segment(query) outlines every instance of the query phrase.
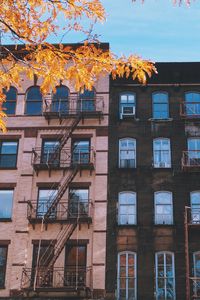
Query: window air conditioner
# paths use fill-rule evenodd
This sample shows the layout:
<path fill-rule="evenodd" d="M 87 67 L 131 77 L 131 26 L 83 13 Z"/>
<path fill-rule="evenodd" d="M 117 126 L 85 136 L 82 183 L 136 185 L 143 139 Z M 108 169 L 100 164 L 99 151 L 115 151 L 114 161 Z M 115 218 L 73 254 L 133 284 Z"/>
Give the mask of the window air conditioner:
<path fill-rule="evenodd" d="M 122 111 L 120 115 L 120 119 L 123 119 L 123 117 L 130 116 L 135 116 L 135 106 L 122 106 Z"/>

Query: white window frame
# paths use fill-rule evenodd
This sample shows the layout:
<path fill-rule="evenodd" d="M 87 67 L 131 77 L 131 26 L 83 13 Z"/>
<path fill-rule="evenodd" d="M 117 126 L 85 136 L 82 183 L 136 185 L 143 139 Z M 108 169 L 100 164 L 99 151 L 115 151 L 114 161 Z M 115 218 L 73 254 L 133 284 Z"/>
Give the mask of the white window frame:
<path fill-rule="evenodd" d="M 121 225 L 136 225 L 137 223 L 137 206 L 136 193 L 131 191 L 122 191 L 124 192 L 120 192 L 118 196 L 118 224 Z M 128 194 L 133 196 L 134 203 L 129 204 L 123 203 L 119 203 L 123 200 L 121 199 L 120 199 L 122 195 L 126 195 L 125 194 L 129 195 Z M 127 220 L 127 223 L 125 223 L 121 222 L 121 219 L 122 215 L 125 215 Z M 121 207 L 126 207 L 126 214 L 122 214 L 121 211 Z M 133 216 L 133 222 L 129 221 L 130 216 Z M 130 211 L 130 207 L 132 207 L 133 205 L 133 212 Z"/>
<path fill-rule="evenodd" d="M 173 291 L 174 295 L 172 299 L 171 297 L 171 300 L 175 300 L 176 298 L 175 280 L 175 264 L 174 253 L 169 251 L 161 251 L 155 253 L 155 277 L 156 275 L 155 282 L 155 288 L 156 288 L 155 292 L 155 296 L 156 300 L 167 300 L 170 298 L 167 298 L 167 288 L 166 281 L 168 277 L 167 276 L 166 255 L 168 255 L 166 254 L 171 255 L 172 261 L 172 269 L 173 277 L 169 277 L 173 279 Z M 158 277 L 158 256 L 160 255 L 164 255 L 164 263 L 163 267 L 164 271 L 164 276 L 162 277 Z M 159 278 L 163 278 L 164 280 L 164 293 L 165 293 L 164 297 L 160 298 L 158 294 L 158 284 Z"/>
<path fill-rule="evenodd" d="M 134 288 L 135 286 L 134 292 L 135 290 L 134 296 L 135 297 L 130 300 L 137 300 L 137 255 L 135 252 L 127 251 L 122 251 L 124 252 L 119 252 L 118 255 L 117 279 L 117 300 L 121 300 L 120 297 L 120 262 L 120 256 L 122 255 L 126 255 L 126 300 L 128 300 L 131 298 L 128 298 L 128 290 L 129 292 L 128 285 L 128 281 L 130 277 L 127 276 L 128 272 L 128 268 L 129 266 L 127 262 L 128 262 L 128 257 L 129 255 L 133 255 L 134 257 Z"/>
<path fill-rule="evenodd" d="M 189 91 L 185 93 L 184 104 L 185 107 L 184 108 L 186 115 L 187 116 L 199 116 L 200 112 L 200 93 L 197 91 Z M 189 97 L 195 98 L 195 95 L 199 97 L 199 101 L 197 101 L 193 99 L 191 100 L 187 98 Z"/>
<path fill-rule="evenodd" d="M 172 192 L 168 191 L 158 191 L 154 193 L 154 221 L 156 225 L 173 225 L 173 201 Z M 166 206 L 164 205 L 168 206 L 171 205 L 171 215 L 169 214 L 157 214 L 156 211 L 157 206 Z M 163 203 L 161 204 L 157 204 L 157 197 L 159 194 L 163 194 L 163 198 L 164 198 L 164 194 L 166 194 L 170 196 L 170 205 L 169 203 L 165 204 L 163 199 Z M 163 218 L 163 222 L 159 221 L 159 215 L 164 217 Z M 165 215 L 166 217 L 166 219 L 164 219 Z M 160 221 L 162 218 L 161 216 Z"/>
<path fill-rule="evenodd" d="M 169 119 L 169 96 L 167 92 L 163 91 L 157 91 L 152 94 L 152 113 L 153 119 L 162 120 Z M 161 104 L 159 105 L 164 105 L 167 107 L 167 111 L 166 112 L 167 116 L 163 118 L 164 117 L 159 117 L 159 118 L 155 116 L 155 106 Z M 165 95 L 167 99 L 166 103 L 158 102 L 155 103 L 155 98 L 153 97 L 157 95 Z"/>
<path fill-rule="evenodd" d="M 200 147 L 198 147 L 198 142 L 200 146 L 200 138 L 196 137 L 192 137 L 187 139 L 188 154 L 189 164 L 191 165 L 195 165 L 196 162 L 198 167 L 199 164 L 200 166 Z M 191 146 L 190 143 L 191 141 L 195 141 L 194 144 L 195 145 L 194 150 Z"/>
<path fill-rule="evenodd" d="M 123 117 L 128 116 L 135 116 L 136 106 L 136 97 L 135 93 L 129 92 L 125 92 L 120 94 L 119 105 L 120 119 L 123 119 Z M 124 112 L 124 108 L 126 106 L 130 108 L 131 106 L 133 110 L 133 113 L 126 113 Z M 133 102 L 129 102 L 130 100 L 129 101 L 129 96 L 132 96 L 134 98 Z M 123 103 L 122 97 L 126 97 L 127 98 L 126 102 Z"/>
<path fill-rule="evenodd" d="M 191 214 L 191 223 L 194 224 L 200 224 L 200 191 L 194 191 L 190 192 L 190 198 Z M 192 199 L 194 195 L 198 195 L 199 197 L 199 204 L 193 204 L 193 199 Z M 194 205 L 195 206 L 199 206 L 199 208 L 195 209 Z M 196 209 L 196 213 L 195 211 Z"/>
<path fill-rule="evenodd" d="M 199 278 L 194 281 L 196 282 L 193 282 L 193 291 L 194 295 L 198 295 L 198 297 L 200 293 L 200 277 L 197 277 L 197 273 L 196 262 L 195 264 L 196 260 L 196 255 L 199 255 L 200 257 L 200 251 L 197 251 L 193 253 L 193 272 L 194 278 Z M 199 289 L 197 289 L 197 285 L 199 288 Z"/>
<path fill-rule="evenodd" d="M 123 138 L 119 140 L 119 168 L 129 168 L 133 169 L 136 168 L 136 139 L 127 137 L 128 138 Z M 121 146 L 121 143 L 124 141 L 132 141 L 134 144 L 134 149 L 130 149 L 128 146 L 123 149 Z M 128 159 L 121 159 L 121 151 L 127 151 L 127 152 L 127 156 L 128 154 L 130 155 L 131 152 L 133 152 L 133 157 Z M 134 160 L 134 166 L 123 166 L 122 165 L 121 161 L 123 160 L 126 161 Z M 124 163 L 126 164 L 128 165 L 128 163 Z M 130 153 L 129 153 L 128 152 L 130 151 Z"/>
<path fill-rule="evenodd" d="M 10 209 L 9 211 L 7 206 L 6 208 L 7 210 L 7 215 L 9 212 L 9 217 L 8 214 L 5 218 L 5 216 L 3 217 L 2 218 L 0 214 L 0 219 L 12 219 L 13 206 L 14 196 L 14 189 L 0 189 L 0 203 L 2 203 L 7 202 L 3 199 L 1 199 L 1 194 L 5 193 L 6 194 L 8 193 L 12 194 L 12 198 L 11 202 Z M 3 204 L 2 207 L 0 204 L 0 208 L 2 208 L 4 209 L 3 210 L 5 213 L 5 207 L 3 208 Z"/>
<path fill-rule="evenodd" d="M 153 140 L 153 162 L 154 168 L 171 168 L 171 146 L 170 139 L 168 138 L 164 138 L 160 137 Z M 156 162 L 156 151 L 160 151 L 161 160 L 158 162 Z M 163 149 L 165 150 L 162 149 L 162 145 L 164 141 L 168 141 L 168 148 L 167 150 Z M 164 161 L 163 157 L 164 155 L 164 151 L 168 151 L 168 161 Z M 156 149 L 156 145 L 155 145 L 157 141 L 160 141 L 160 150 Z"/>

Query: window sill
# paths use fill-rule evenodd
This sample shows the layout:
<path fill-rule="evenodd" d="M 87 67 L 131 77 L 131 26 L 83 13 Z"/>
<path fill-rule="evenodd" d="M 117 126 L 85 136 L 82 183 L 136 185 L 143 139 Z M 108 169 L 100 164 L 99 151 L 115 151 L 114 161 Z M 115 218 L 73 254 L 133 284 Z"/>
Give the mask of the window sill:
<path fill-rule="evenodd" d="M 0 285 L 0 291 L 2 289 L 6 289 L 6 287 L 4 286 L 1 287 Z"/>
<path fill-rule="evenodd" d="M 117 226 L 120 228 L 123 227 L 124 229 L 124 227 L 128 228 L 132 227 L 136 227 L 139 225 L 135 224 L 118 224 L 117 222 Z"/>
<path fill-rule="evenodd" d="M 17 167 L 0 167 L 0 170 L 17 170 Z"/>
<path fill-rule="evenodd" d="M 173 121 L 173 118 L 167 118 L 159 119 L 153 118 L 149 118 L 148 121 L 157 122 L 169 122 Z"/>
<path fill-rule="evenodd" d="M 154 226 L 157 227 L 167 227 L 165 226 L 170 227 L 175 227 L 175 224 L 155 224 L 154 222 Z"/>
<path fill-rule="evenodd" d="M 0 222 L 12 222 L 12 219 L 10 218 L 0 218 Z"/>

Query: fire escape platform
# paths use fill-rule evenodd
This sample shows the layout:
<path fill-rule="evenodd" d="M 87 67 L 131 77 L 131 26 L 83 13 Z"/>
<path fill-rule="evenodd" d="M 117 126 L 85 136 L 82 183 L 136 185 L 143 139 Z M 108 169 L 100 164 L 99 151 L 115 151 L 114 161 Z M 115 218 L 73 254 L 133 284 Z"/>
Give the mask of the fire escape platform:
<path fill-rule="evenodd" d="M 44 221 L 46 222 L 44 223 L 53 224 L 57 223 L 62 224 L 71 224 L 75 223 L 80 224 L 91 224 L 92 222 L 92 217 L 86 216 L 84 217 L 79 217 L 77 220 L 77 217 L 69 217 L 65 219 L 61 219 L 50 217 Z M 28 218 L 29 223 L 33 225 L 36 224 L 41 224 L 42 222 L 42 218 L 37 217 L 35 218 Z"/>

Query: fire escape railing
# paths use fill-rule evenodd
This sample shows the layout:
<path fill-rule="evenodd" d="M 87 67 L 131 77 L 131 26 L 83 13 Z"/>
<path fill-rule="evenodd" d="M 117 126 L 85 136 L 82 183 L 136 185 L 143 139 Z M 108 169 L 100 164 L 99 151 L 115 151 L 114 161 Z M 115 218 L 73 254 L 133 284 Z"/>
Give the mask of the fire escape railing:
<path fill-rule="evenodd" d="M 91 267 L 84 267 L 78 266 L 78 268 L 74 267 L 66 267 L 65 268 L 59 267 L 55 267 L 47 272 L 45 267 L 41 267 L 37 275 L 36 282 L 36 288 L 45 289 L 61 289 L 59 288 L 72 290 L 79 289 L 84 289 L 89 286 L 89 282 L 91 281 Z M 34 275 L 36 271 L 36 268 L 23 268 L 21 283 L 21 287 L 24 289 L 28 289 L 33 288 L 34 280 Z"/>
<path fill-rule="evenodd" d="M 81 201 L 76 200 L 72 199 L 69 199 L 65 201 L 62 199 L 57 205 L 55 209 L 56 210 L 53 210 L 48 219 L 47 222 L 64 221 L 69 221 L 74 219 L 75 218 L 79 218 L 80 222 L 85 220 L 90 219 L 92 220 L 93 210 L 93 205 L 91 200 L 85 199 L 86 200 L 81 199 Z M 27 203 L 27 217 L 30 222 L 37 221 L 41 221 L 45 214 L 48 210 L 50 206 L 52 201 L 48 201 L 48 199 L 44 201 L 36 200 L 28 200 Z"/>
<path fill-rule="evenodd" d="M 73 149 L 65 147 L 61 149 L 60 150 L 60 146 L 59 146 L 44 152 L 44 149 L 40 147 L 35 148 L 31 151 L 33 152 L 32 159 L 32 164 L 35 170 L 50 169 L 55 169 L 70 168 L 75 166 L 78 165 L 83 168 L 87 168 L 89 167 L 94 168 L 95 164 L 95 153 L 92 147 L 90 150 Z"/>
<path fill-rule="evenodd" d="M 187 212 L 186 210 L 187 216 L 187 221 L 188 225 L 200 225 L 200 208 L 187 207 Z"/>
<path fill-rule="evenodd" d="M 200 118 L 200 102 L 184 102 L 184 101 L 180 103 L 180 114 L 182 117 L 189 118 Z"/>
<path fill-rule="evenodd" d="M 182 167 L 183 169 L 190 168 L 190 169 L 195 168 L 195 169 L 200 167 L 200 150 L 190 150 L 188 151 L 183 151 L 182 160 Z"/>

